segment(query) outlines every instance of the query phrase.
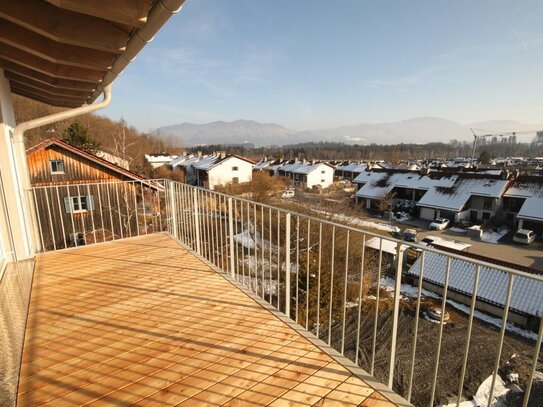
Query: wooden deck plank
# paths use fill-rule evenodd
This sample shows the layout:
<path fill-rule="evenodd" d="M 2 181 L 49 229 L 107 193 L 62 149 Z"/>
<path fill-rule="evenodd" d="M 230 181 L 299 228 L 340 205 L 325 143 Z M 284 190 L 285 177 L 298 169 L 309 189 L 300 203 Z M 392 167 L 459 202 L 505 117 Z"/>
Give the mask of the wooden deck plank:
<path fill-rule="evenodd" d="M 308 340 L 166 235 L 151 235 L 143 237 L 41 255 L 37 258 L 20 376 L 18 406 L 129 405 L 163 406 L 170 405 L 329 405 L 343 403 L 373 407 L 394 405 Z"/>

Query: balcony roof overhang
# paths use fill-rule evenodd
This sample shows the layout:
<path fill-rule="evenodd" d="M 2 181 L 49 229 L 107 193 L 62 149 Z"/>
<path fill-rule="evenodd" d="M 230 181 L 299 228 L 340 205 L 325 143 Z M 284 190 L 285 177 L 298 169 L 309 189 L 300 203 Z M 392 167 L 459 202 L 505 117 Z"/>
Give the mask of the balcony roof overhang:
<path fill-rule="evenodd" d="M 101 94 L 103 89 L 115 79 L 172 15 L 181 9 L 184 0 L 97 0 L 93 1 L 81 0 L 15 0 L 8 2 L 0 2 L 0 67 L 10 82 L 12 92 L 51 105 L 69 108 L 90 104 Z"/>

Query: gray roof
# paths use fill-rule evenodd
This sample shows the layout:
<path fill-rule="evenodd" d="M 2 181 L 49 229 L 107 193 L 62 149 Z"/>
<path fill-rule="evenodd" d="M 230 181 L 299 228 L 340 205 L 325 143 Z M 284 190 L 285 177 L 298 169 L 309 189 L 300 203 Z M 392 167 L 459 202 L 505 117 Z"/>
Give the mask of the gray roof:
<path fill-rule="evenodd" d="M 533 182 L 523 182 L 518 179 L 504 195 L 505 197 L 522 198 L 526 198 L 517 216 L 518 218 L 530 220 L 543 221 L 543 183 Z"/>
<path fill-rule="evenodd" d="M 543 282 L 525 277 L 518 276 L 514 279 L 510 308 L 518 312 L 536 316 L 541 316 L 543 312 Z M 477 292 L 477 298 L 504 307 L 509 278 L 509 274 L 491 267 L 481 267 L 480 272 L 479 286 Z M 449 276 L 449 289 L 469 295 L 473 295 L 473 286 L 476 269 L 475 263 L 465 260 L 451 259 L 451 266 Z M 424 260 L 423 280 L 443 286 L 445 278 L 447 260 L 447 256 L 431 252 L 426 252 Z M 408 274 L 420 276 L 421 258 L 420 256 L 409 270 Z"/>

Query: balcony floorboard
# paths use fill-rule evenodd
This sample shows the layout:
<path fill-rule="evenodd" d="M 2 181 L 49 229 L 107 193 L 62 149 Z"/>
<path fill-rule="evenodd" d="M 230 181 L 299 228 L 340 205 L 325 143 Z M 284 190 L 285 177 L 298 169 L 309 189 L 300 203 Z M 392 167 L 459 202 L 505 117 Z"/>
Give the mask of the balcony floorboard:
<path fill-rule="evenodd" d="M 357 405 L 371 407 L 396 405 L 264 306 L 166 235 L 151 235 L 142 237 L 44 254 L 37 257 L 24 345 L 18 392 L 18 406 L 40 405 L 63 406 L 85 405 L 100 406 L 123 405 L 162 406 L 185 405 Z"/>

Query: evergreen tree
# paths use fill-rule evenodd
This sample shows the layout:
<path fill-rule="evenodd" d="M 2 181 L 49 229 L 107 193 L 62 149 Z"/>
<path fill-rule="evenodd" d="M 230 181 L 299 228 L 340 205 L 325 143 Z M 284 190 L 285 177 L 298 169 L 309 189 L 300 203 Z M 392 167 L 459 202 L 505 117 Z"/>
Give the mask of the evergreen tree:
<path fill-rule="evenodd" d="M 78 121 L 76 119 L 67 127 L 63 134 L 62 139 L 70 144 L 94 154 L 100 149 L 100 143 L 94 140 L 89 133 L 89 129 Z"/>

